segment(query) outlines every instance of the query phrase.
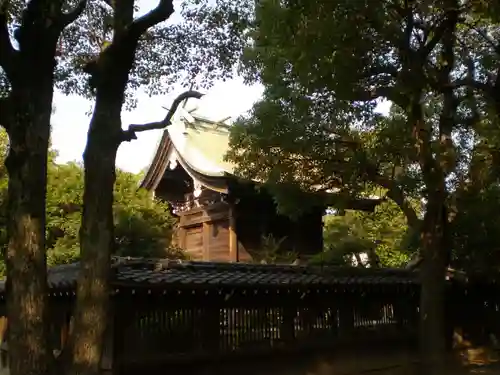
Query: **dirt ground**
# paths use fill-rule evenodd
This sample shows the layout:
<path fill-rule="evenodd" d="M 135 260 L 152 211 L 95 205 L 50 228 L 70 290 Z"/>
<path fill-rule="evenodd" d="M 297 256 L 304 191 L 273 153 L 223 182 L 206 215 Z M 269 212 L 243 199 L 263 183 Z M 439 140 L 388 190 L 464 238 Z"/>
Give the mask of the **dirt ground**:
<path fill-rule="evenodd" d="M 390 345 L 386 347 L 379 345 L 372 345 L 362 349 L 355 350 L 340 347 L 333 350 L 293 353 L 287 353 L 277 356 L 272 356 L 241 358 L 230 361 L 214 361 L 202 364 L 191 361 L 177 366 L 169 366 L 168 372 L 163 365 L 152 369 L 136 368 L 128 364 L 119 371 L 117 375 L 135 375 L 139 373 L 147 373 L 151 375 L 267 375 L 427 375 L 419 366 L 416 348 Z M 449 364 L 448 369 L 443 375 L 500 375 L 500 351 L 483 348 L 469 348 L 453 351 L 447 360 Z"/>
<path fill-rule="evenodd" d="M 474 364 L 464 365 L 457 365 L 459 364 L 450 365 L 447 370 L 443 375 L 471 375 L 475 374 L 482 375 L 500 375 L 500 361 L 495 363 Z M 419 372 L 418 366 L 414 364 L 403 365 L 390 369 L 373 369 L 365 371 L 355 372 L 350 374 L 346 373 L 343 375 L 426 375 Z M 340 375 L 339 373 L 334 375 Z"/>
<path fill-rule="evenodd" d="M 470 375 L 474 374 L 483 375 L 500 375 L 500 365 L 494 364 L 496 365 L 479 365 L 469 366 L 462 368 L 453 367 L 447 370 L 447 371 L 444 375 Z M 420 375 L 417 370 L 413 372 L 408 372 L 408 370 L 401 370 L 393 372 L 372 372 L 373 375 Z"/>
<path fill-rule="evenodd" d="M 498 365 L 482 366 L 481 366 L 469 369 L 466 373 L 467 374 L 473 374 L 494 375 L 499 375 L 500 373 L 500 365 L 496 364 Z"/>

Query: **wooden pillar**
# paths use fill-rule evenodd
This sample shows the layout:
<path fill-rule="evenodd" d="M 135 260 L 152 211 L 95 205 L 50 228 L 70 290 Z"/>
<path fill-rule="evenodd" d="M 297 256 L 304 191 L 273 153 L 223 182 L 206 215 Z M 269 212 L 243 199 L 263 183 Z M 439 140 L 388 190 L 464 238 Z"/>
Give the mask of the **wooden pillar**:
<path fill-rule="evenodd" d="M 238 242 L 236 228 L 236 218 L 235 211 L 233 207 L 231 207 L 229 213 L 229 257 L 231 262 L 239 262 L 238 246 Z"/>
<path fill-rule="evenodd" d="M 6 334 L 7 332 L 7 317 L 5 316 L 1 316 L 0 319 L 0 342 L 8 341 L 7 340 Z"/>
<path fill-rule="evenodd" d="M 202 237 L 203 245 L 203 260 L 206 261 L 210 261 L 210 236 L 211 224 L 208 222 L 203 222 L 203 239 Z"/>
<path fill-rule="evenodd" d="M 8 324 L 6 316 L 2 316 L 0 319 L 0 333 L 1 337 L 0 342 L 0 371 L 5 370 L 3 369 L 8 369 L 9 364 L 8 359 L 8 337 L 7 326 Z"/>
<path fill-rule="evenodd" d="M 186 229 L 182 227 L 180 227 L 177 231 L 177 239 L 179 248 L 183 249 L 181 250 L 186 250 Z"/>

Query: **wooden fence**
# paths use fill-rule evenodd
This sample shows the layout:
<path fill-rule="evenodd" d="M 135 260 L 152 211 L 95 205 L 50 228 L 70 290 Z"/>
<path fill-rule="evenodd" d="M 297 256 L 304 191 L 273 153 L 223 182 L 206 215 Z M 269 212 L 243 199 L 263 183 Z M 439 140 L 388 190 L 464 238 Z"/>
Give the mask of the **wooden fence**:
<path fill-rule="evenodd" d="M 329 348 L 356 348 L 367 345 L 371 348 L 392 347 L 416 347 L 419 316 L 419 284 L 416 274 L 399 270 L 313 270 L 309 268 L 237 265 L 209 265 L 192 262 L 178 266 L 160 265 L 156 263 L 126 264 L 115 267 L 111 310 L 103 367 L 116 374 L 137 373 L 175 364 L 194 364 L 281 353 L 286 354 Z M 478 343 L 491 342 L 495 337 L 500 338 L 500 286 L 494 282 L 467 282 L 449 281 L 446 300 L 446 333 L 451 347 L 453 334 L 458 330 L 464 339 Z M 51 287 L 53 344 L 55 349 L 64 347 L 69 329 L 78 267 L 70 266 L 49 273 L 49 283 Z M 5 312 L 5 293 L 0 293 L 0 309 Z"/>
<path fill-rule="evenodd" d="M 179 294 L 169 293 L 134 294 L 133 300 L 130 295 L 117 298 L 116 305 L 120 313 L 115 316 L 115 365 L 121 367 L 162 365 L 186 361 L 211 360 L 231 357 L 298 351 L 314 348 L 376 343 L 383 345 L 415 345 L 418 324 L 418 288 L 414 285 L 386 285 L 346 285 L 334 288 L 305 286 L 300 290 L 293 288 L 268 288 L 264 290 L 241 288 L 213 293 L 201 290 L 186 290 Z M 135 304 L 133 309 L 127 308 L 131 303 Z"/>
<path fill-rule="evenodd" d="M 212 291 L 194 288 L 175 292 L 137 292 L 133 295 L 117 297 L 116 304 L 120 313 L 116 315 L 115 326 L 115 365 L 119 368 L 140 368 L 162 366 L 168 364 L 201 361 L 210 361 L 267 354 L 285 353 L 324 348 L 344 348 L 370 345 L 375 346 L 416 348 L 419 316 L 419 284 L 395 284 L 355 283 L 335 286 L 319 286 L 310 285 L 299 288 L 233 288 L 229 290 Z M 457 329 L 469 340 L 481 343 L 491 340 L 492 335 L 500 338 L 500 289 L 494 284 L 467 285 L 450 283 L 447 296 L 446 333 L 451 349 L 453 334 Z M 134 309 L 126 308 L 133 303 Z"/>

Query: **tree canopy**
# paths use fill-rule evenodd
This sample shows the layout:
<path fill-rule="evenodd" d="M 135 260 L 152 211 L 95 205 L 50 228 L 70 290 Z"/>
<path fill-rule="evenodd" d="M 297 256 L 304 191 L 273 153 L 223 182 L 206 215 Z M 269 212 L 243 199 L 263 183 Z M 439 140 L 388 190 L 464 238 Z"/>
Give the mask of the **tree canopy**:
<path fill-rule="evenodd" d="M 450 8 L 445 4 L 431 2 L 432 6 L 391 2 L 382 3 L 333 1 L 317 3 L 264 1 L 256 10 L 257 25 L 252 32 L 253 44 L 244 51 L 242 71 L 249 81 L 262 82 L 265 87 L 264 99 L 257 103 L 249 115 L 240 119 L 232 133 L 232 149 L 227 157 L 239 164 L 239 173 L 274 183 L 292 182 L 307 190 L 318 187 L 336 189 L 357 196 L 376 187 L 385 189 L 385 195 L 400 207 L 411 227 L 421 226 L 415 203 L 422 199 L 429 200 L 429 191 L 436 190 L 436 176 L 425 175 L 434 164 L 439 164 L 449 207 L 453 241 L 463 254 L 479 254 L 471 243 L 479 240 L 463 221 L 467 217 L 484 228 L 481 218 L 490 217 L 484 210 L 481 215 L 471 215 L 466 207 L 482 210 L 491 206 L 498 182 L 497 161 L 498 118 L 490 100 L 475 89 L 479 86 L 494 84 L 485 74 L 499 64 L 491 43 L 496 31 L 495 20 L 480 16 L 491 9 L 466 7 Z M 377 107 L 381 100 L 390 100 L 393 104 L 388 115 L 379 114 Z M 411 103 L 414 97 L 410 90 L 418 90 L 418 102 Z M 491 239 L 494 221 L 487 219 Z M 459 233 L 468 233 L 468 241 L 462 241 Z M 424 164 L 423 146 L 429 149 Z M 476 198 L 487 205 L 471 204 Z M 421 122 L 424 129 L 414 127 L 417 120 Z M 472 58 L 476 64 L 472 70 L 468 63 Z M 277 199 L 286 199 L 286 194 L 276 194 Z M 419 140 L 418 130 L 427 138 Z M 474 24 L 462 17 L 477 19 Z M 490 39 L 483 31 L 492 31 Z M 449 47 L 445 37 L 453 39 Z M 364 26 L 352 28 L 353 22 Z M 420 64 L 417 69 L 407 64 Z"/>
<path fill-rule="evenodd" d="M 442 325 L 445 269 L 454 259 L 463 266 L 467 264 L 459 256 L 477 253 L 484 242 L 476 233 L 464 232 L 468 221 L 475 219 L 480 233 L 495 231 L 496 220 L 486 223 L 487 206 L 474 206 L 473 202 L 491 202 L 498 185 L 498 131 L 500 67 L 498 44 L 498 9 L 484 3 L 449 0 L 420 2 L 398 1 L 269 1 L 257 3 L 250 43 L 244 53 L 242 70 L 249 81 L 261 82 L 265 86 L 264 98 L 235 126 L 228 158 L 237 163 L 241 174 L 276 183 L 294 183 L 305 189 L 335 189 L 350 196 L 362 194 L 375 188 L 384 189 L 386 197 L 399 207 L 416 238 L 421 258 L 422 286 L 421 302 L 422 320 L 421 340 L 425 367 L 432 374 L 440 374 L 445 343 L 438 333 Z M 376 106 L 383 101 L 390 101 L 392 106 L 388 114 L 379 114 Z M 412 202 L 423 202 L 422 213 L 418 213 Z M 286 199 L 286 194 L 276 194 L 278 200 Z M 496 252 L 493 240 L 488 252 Z"/>

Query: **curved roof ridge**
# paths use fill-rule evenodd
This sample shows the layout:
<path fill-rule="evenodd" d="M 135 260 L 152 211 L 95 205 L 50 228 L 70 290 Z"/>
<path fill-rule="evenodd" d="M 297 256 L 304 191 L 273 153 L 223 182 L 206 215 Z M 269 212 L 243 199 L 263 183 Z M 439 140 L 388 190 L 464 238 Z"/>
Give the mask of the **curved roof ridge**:
<path fill-rule="evenodd" d="M 197 114 L 191 114 L 195 122 L 193 123 L 179 119 L 167 127 L 163 133 L 151 162 L 144 177 L 140 183 L 140 187 L 149 190 L 154 190 L 158 185 L 169 163 L 171 153 L 176 152 L 175 156 L 185 169 L 189 169 L 188 173 L 195 171 L 199 178 L 204 176 L 210 179 L 223 178 L 231 174 L 232 170 L 222 157 L 228 148 L 229 130 L 230 126 L 224 122 L 227 118 L 216 121 Z"/>

